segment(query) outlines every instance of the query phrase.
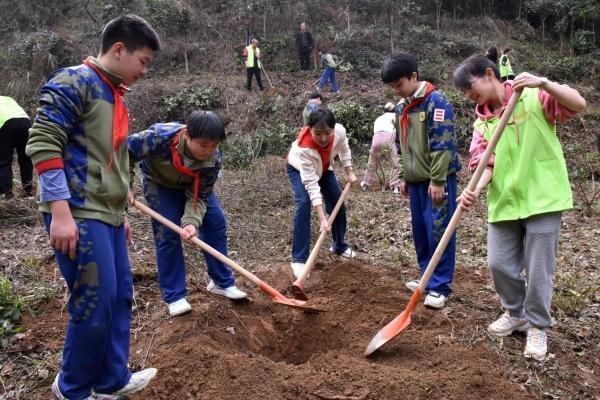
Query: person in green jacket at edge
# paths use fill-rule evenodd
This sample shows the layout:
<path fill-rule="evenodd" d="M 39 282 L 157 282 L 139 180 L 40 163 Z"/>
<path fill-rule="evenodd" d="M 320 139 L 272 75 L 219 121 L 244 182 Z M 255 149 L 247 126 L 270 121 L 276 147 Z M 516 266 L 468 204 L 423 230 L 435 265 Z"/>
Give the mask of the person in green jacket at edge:
<path fill-rule="evenodd" d="M 502 55 L 500 57 L 498 63 L 501 81 L 504 82 L 507 80 L 513 80 L 515 77 L 511 64 L 510 60 L 512 57 L 510 54 L 512 50 L 509 48 L 505 48 Z"/>
<path fill-rule="evenodd" d="M 513 81 L 501 82 L 499 72 L 495 64 L 483 56 L 473 56 L 462 63 L 454 72 L 454 85 L 470 100 L 477 103 L 469 167 L 472 172 L 479 162 L 513 92 L 521 92 L 520 98 L 482 177 L 474 191 L 464 190 L 457 200 L 465 211 L 474 203 L 482 190 L 487 187 L 488 221 L 488 261 L 495 289 L 506 312 L 486 329 L 493 336 L 507 336 L 516 331 L 528 332 L 523 356 L 540 361 L 545 359 L 547 351 L 546 329 L 551 325 L 551 304 L 556 256 L 562 213 L 573 208 L 571 188 L 561 145 L 556 134 L 556 121 L 563 122 L 586 107 L 586 102 L 576 90 L 528 73 L 521 73 Z"/>

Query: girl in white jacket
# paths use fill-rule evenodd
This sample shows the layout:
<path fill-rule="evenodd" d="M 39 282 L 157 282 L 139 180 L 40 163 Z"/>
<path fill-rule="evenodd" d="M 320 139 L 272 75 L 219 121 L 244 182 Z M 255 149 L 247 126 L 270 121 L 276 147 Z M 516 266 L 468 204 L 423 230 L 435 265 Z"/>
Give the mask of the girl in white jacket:
<path fill-rule="evenodd" d="M 311 207 L 315 208 L 320 221 L 320 230 L 331 231 L 333 242 L 331 251 L 343 257 L 350 258 L 356 258 L 356 253 L 345 243 L 346 219 L 346 210 L 343 204 L 330 227 L 325 212 L 331 213 L 341 194 L 340 186 L 333 170 L 333 159 L 337 154 L 346 172 L 348 181 L 355 185 L 357 179 L 352 169 L 351 151 L 349 147 L 345 129 L 342 125 L 336 124 L 334 114 L 329 109 L 320 109 L 311 113 L 308 126 L 303 127 L 300 131 L 298 137 L 293 143 L 287 158 L 288 163 L 287 168 L 289 179 L 294 193 L 296 209 L 293 219 L 292 261 L 291 266 L 296 278 L 303 269 L 310 252 L 310 229 Z"/>

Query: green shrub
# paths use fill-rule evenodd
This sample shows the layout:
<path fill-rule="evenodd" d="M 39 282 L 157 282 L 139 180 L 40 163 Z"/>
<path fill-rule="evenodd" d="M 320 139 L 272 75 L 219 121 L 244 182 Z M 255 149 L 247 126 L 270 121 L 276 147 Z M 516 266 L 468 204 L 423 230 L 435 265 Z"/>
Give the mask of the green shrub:
<path fill-rule="evenodd" d="M 8 348 L 10 336 L 20 332 L 22 328 L 19 324 L 21 317 L 21 313 L 22 303 L 12 291 L 10 279 L 0 275 L 0 348 Z"/>
<path fill-rule="evenodd" d="M 373 124 L 378 114 L 376 111 L 366 108 L 361 104 L 355 101 L 349 100 L 344 100 L 330 104 L 330 109 L 334 114 L 337 122 L 341 124 L 346 128 L 348 137 L 351 144 L 355 145 L 363 143 L 370 143 L 373 132 Z"/>
<path fill-rule="evenodd" d="M 297 133 L 296 130 L 279 121 L 277 121 L 266 127 L 260 129 L 249 135 L 239 135 L 229 139 L 221 147 L 224 157 L 224 163 L 225 167 L 234 169 L 247 168 L 258 157 L 269 155 L 283 156 L 287 153 L 292 142 L 295 138 Z"/>
<path fill-rule="evenodd" d="M 571 42 L 571 46 L 577 54 L 586 54 L 590 53 L 595 49 L 594 38 L 594 32 L 585 30 L 579 30 L 574 33 L 573 38 Z"/>
<path fill-rule="evenodd" d="M 182 88 L 179 92 L 174 95 L 170 96 L 165 99 L 165 103 L 167 108 L 167 119 L 174 121 L 183 121 L 190 112 L 197 109 L 210 110 L 218 108 L 222 106 L 222 102 L 221 98 L 222 94 L 221 90 L 217 87 L 211 86 L 202 87 L 198 86 L 187 86 Z"/>
<path fill-rule="evenodd" d="M 24 35 L 8 49 L 8 59 L 15 68 L 20 70 L 25 69 L 34 75 L 34 77 L 43 77 L 57 68 L 70 65 L 76 62 L 71 42 L 67 39 L 52 31 L 42 29 L 38 31 Z"/>
<path fill-rule="evenodd" d="M 229 139 L 221 145 L 221 151 L 223 155 L 223 164 L 225 168 L 232 169 L 240 169 L 249 167 L 258 156 L 260 150 L 260 146 L 257 140 L 251 135 L 237 135 Z"/>
<path fill-rule="evenodd" d="M 191 22 L 191 18 L 188 10 L 177 6 L 174 1 L 156 0 L 145 0 L 148 11 L 148 20 L 154 27 L 169 34 L 185 33 L 189 29 Z"/>

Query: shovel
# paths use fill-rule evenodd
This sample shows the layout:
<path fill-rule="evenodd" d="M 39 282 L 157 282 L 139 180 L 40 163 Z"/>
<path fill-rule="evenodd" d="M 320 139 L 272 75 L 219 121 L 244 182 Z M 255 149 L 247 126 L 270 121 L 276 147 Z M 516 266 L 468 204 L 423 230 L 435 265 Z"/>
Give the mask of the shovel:
<path fill-rule="evenodd" d="M 241 275 L 259 287 L 264 292 L 271 296 L 273 302 L 300 309 L 311 312 L 319 312 L 322 310 L 306 306 L 304 301 L 294 299 L 290 299 L 284 296 L 277 290 L 261 280 L 256 276 L 242 267 L 234 261 L 219 252 L 195 236 L 191 240 L 194 244 L 229 266 Z M 133 205 L 147 215 L 161 223 L 181 235 L 182 229 L 171 221 L 145 205 L 136 200 Z"/>
<path fill-rule="evenodd" d="M 458 206 L 451 219 L 420 281 L 419 285 L 411 297 L 405 310 L 385 326 L 375 335 L 366 348 L 365 353 L 367 356 L 371 354 L 405 329 L 411 322 L 411 315 L 418 303 L 427 285 L 430 278 L 436 267 L 462 216 L 463 212 L 462 208 Z M 520 96 L 520 92 L 514 92 L 511 97 L 496 129 L 468 185 L 468 190 L 473 191 L 476 187 L 499 140 L 508 121 L 511 116 Z"/>
<path fill-rule="evenodd" d="M 306 301 L 308 298 L 303 289 L 304 281 L 310 273 L 314 265 L 320 249 L 325 238 L 328 232 L 322 231 L 312 251 L 311 252 L 303 270 L 292 286 L 292 291 L 296 299 Z M 347 182 L 333 210 L 329 217 L 328 222 L 329 226 L 331 226 L 351 186 L 350 182 Z"/>

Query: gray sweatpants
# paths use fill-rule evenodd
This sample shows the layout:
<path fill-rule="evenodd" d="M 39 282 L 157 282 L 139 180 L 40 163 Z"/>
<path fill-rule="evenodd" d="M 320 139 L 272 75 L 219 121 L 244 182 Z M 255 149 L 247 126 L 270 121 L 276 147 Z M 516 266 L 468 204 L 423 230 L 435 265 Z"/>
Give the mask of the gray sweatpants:
<path fill-rule="evenodd" d="M 506 221 L 488 224 L 488 264 L 490 268 L 495 289 L 500 297 L 502 306 L 509 311 L 511 316 L 525 318 L 534 326 L 542 329 L 550 326 L 551 322 L 550 310 L 553 287 L 553 278 L 558 239 L 562 216 L 561 212 L 536 215 L 523 220 Z M 521 275 L 526 268 L 526 276 Z"/>

